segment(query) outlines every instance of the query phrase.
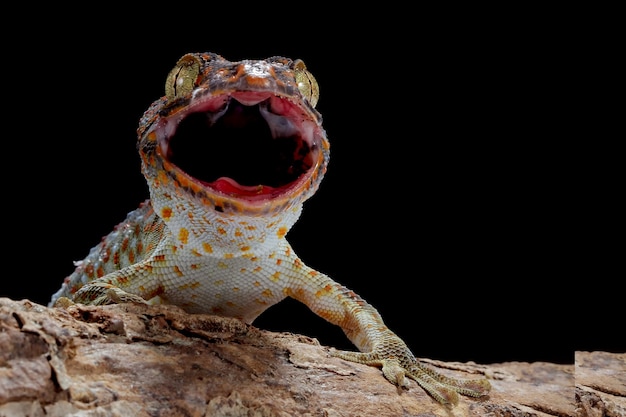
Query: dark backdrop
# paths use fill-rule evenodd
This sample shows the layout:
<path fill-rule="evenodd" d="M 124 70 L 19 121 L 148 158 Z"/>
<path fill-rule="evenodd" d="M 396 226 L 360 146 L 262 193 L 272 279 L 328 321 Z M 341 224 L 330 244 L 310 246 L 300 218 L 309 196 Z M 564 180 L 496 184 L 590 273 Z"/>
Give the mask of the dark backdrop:
<path fill-rule="evenodd" d="M 100 24 L 93 13 L 74 19 L 44 21 L 7 35 L 4 54 L 4 209 L 6 269 L 0 295 L 46 303 L 73 268 L 72 262 L 79 259 L 148 195 L 135 147 L 137 121 L 149 104 L 163 94 L 164 78 L 180 56 L 191 51 L 214 51 L 232 60 L 280 55 L 303 59 L 320 84 L 320 109 L 331 144 L 331 163 L 318 194 L 306 203 L 302 218 L 287 236 L 301 259 L 357 292 L 378 309 L 388 325 L 405 340 L 418 357 L 484 363 L 516 360 L 572 363 L 574 350 L 625 350 L 615 330 L 618 297 L 605 280 L 601 263 L 591 276 L 585 268 L 588 259 L 574 253 L 584 217 L 568 198 L 580 177 L 566 166 L 568 147 L 560 100 L 559 40 L 536 36 L 537 24 L 467 20 L 458 14 L 453 22 L 445 12 L 429 23 L 429 17 L 399 24 L 380 15 L 334 23 L 331 17 L 304 14 L 273 20 L 248 13 L 246 19 L 190 10 L 182 22 L 164 14 L 158 19 L 139 18 L 121 24 L 112 13 Z M 311 314 L 306 307 L 287 300 L 267 311 L 255 324 L 268 329 L 303 333 L 317 338 L 324 344 L 353 349 L 340 330 Z M 599 318 L 605 324 L 588 331 L 577 320 Z M 24 40 L 27 31 L 35 31 L 32 40 Z"/>

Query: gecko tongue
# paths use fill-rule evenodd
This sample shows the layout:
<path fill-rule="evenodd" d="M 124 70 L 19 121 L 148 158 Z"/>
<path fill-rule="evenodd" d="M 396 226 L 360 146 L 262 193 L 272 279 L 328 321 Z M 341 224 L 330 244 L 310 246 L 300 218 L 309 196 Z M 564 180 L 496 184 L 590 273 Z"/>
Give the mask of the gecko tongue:
<path fill-rule="evenodd" d="M 220 177 L 215 181 L 207 184 L 212 188 L 227 195 L 236 195 L 241 197 L 265 195 L 270 194 L 276 188 L 265 185 L 247 186 L 241 185 L 231 178 L 225 177 Z"/>

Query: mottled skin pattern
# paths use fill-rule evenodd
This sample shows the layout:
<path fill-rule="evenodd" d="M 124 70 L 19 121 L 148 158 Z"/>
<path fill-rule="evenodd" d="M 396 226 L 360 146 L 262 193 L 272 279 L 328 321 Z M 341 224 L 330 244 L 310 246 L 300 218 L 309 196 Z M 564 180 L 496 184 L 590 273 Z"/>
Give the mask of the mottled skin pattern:
<path fill-rule="evenodd" d="M 414 380 L 439 402 L 452 405 L 458 401 L 458 393 L 475 397 L 485 395 L 491 387 L 485 379 L 459 380 L 440 375 L 418 361 L 403 341 L 387 328 L 378 312 L 355 293 L 306 265 L 298 257 L 284 237 L 300 215 L 303 202 L 314 194 L 326 170 L 330 148 L 318 113 L 314 108 L 318 98 L 317 83 L 301 61 L 278 57 L 255 61 L 230 62 L 212 52 L 183 56 L 167 77 L 165 96 L 154 102 L 141 119 L 138 131 L 138 148 L 150 196 L 91 251 L 53 296 L 50 305 L 62 306 L 74 302 L 94 305 L 127 302 L 176 304 L 191 313 L 208 313 L 236 317 L 250 324 L 267 308 L 287 297 L 294 298 L 328 321 L 341 327 L 360 352 L 332 350 L 332 354 L 347 360 L 381 367 L 385 378 L 401 387 L 408 388 L 407 377 Z"/>

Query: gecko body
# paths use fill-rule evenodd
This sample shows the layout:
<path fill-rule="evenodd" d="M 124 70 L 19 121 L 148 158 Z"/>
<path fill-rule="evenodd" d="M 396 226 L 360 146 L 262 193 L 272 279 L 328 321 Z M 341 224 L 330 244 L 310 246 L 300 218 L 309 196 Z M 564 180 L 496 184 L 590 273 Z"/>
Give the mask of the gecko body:
<path fill-rule="evenodd" d="M 491 387 L 485 379 L 459 380 L 442 375 L 418 361 L 403 341 L 385 325 L 377 310 L 352 291 L 305 264 L 296 254 L 285 237 L 301 214 L 303 203 L 315 193 L 327 169 L 330 146 L 319 114 L 315 108 L 319 92 L 317 83 L 302 61 L 280 57 L 232 62 L 214 53 L 192 53 L 182 57 L 167 77 L 164 96 L 154 102 L 141 118 L 137 132 L 142 171 L 148 185 L 150 196 L 81 260 L 51 299 L 50 306 L 72 302 L 97 305 L 125 302 L 176 304 L 190 313 L 207 313 L 238 318 L 251 324 L 263 311 L 287 297 L 292 297 L 329 322 L 339 326 L 360 352 L 332 350 L 333 355 L 352 361 L 381 367 L 386 379 L 401 387 L 408 387 L 407 377 L 414 380 L 439 402 L 452 405 L 458 401 L 458 393 L 475 397 L 485 395 Z"/>

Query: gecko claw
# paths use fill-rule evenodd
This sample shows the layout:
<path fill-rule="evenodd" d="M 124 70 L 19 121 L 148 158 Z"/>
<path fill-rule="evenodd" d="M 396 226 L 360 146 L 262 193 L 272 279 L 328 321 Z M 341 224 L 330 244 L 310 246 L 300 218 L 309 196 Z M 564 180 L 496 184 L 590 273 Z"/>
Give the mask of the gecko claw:
<path fill-rule="evenodd" d="M 404 369 L 396 359 L 382 359 L 382 372 L 386 379 L 401 388 L 408 389 L 409 387 L 409 382 Z"/>

